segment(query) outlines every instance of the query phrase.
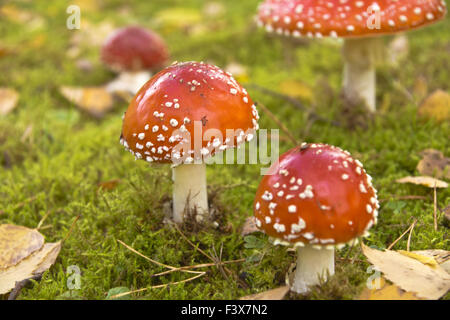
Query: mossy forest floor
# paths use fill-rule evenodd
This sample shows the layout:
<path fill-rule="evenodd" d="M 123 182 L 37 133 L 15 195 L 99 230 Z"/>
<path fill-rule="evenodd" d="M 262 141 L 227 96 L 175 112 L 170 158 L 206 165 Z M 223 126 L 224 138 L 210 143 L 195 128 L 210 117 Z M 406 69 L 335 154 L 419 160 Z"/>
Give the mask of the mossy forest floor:
<path fill-rule="evenodd" d="M 377 97 L 379 112 L 366 128 L 337 127 L 323 122 L 311 122 L 306 115 L 284 100 L 263 93 L 247 85 L 251 83 L 278 90 L 282 82 L 299 81 L 308 93 L 298 99 L 328 119 L 344 122 L 339 95 L 342 68 L 341 43 L 328 40 L 301 41 L 293 45 L 257 29 L 253 22 L 258 0 L 218 0 L 224 11 L 214 18 L 208 18 L 195 25 L 198 15 L 204 16 L 205 1 L 198 0 L 114 1 L 79 1 L 81 8 L 81 30 L 66 29 L 66 1 L 13 1 L 5 4 L 40 17 L 44 21 L 24 23 L 0 18 L 0 44 L 11 52 L 0 57 L 0 87 L 14 87 L 20 94 L 19 104 L 13 112 L 0 118 L 0 211 L 0 223 L 12 223 L 33 228 L 48 214 L 41 229 L 47 241 L 57 241 L 65 237 L 76 217 L 81 216 L 66 241 L 55 264 L 40 281 L 22 290 L 19 299 L 104 299 L 111 288 L 124 287 L 133 290 L 186 279 L 191 274 L 176 272 L 160 277 L 151 277 L 156 273 L 166 270 L 129 251 L 116 240 L 122 241 L 150 258 L 172 266 L 182 266 L 211 262 L 192 247 L 173 227 L 163 224 L 164 206 L 171 196 L 171 171 L 169 166 L 150 166 L 143 161 L 137 161 L 118 143 L 122 122 L 121 117 L 128 104 L 118 100 L 114 110 L 100 120 L 94 119 L 63 98 L 57 89 L 62 85 L 79 86 L 101 85 L 115 77 L 99 61 L 99 46 L 81 43 L 78 54 L 70 53 L 72 37 L 85 27 L 109 23 L 118 26 L 138 24 L 154 29 L 166 39 L 171 52 L 171 60 L 193 60 L 211 62 L 221 67 L 236 63 L 247 67 L 247 74 L 239 79 L 253 98 L 270 108 L 299 141 L 322 142 L 342 147 L 361 160 L 372 177 L 381 201 L 379 223 L 364 243 L 385 249 L 417 218 L 417 224 L 411 238 L 412 250 L 450 248 L 449 234 L 440 214 L 438 232 L 433 229 L 433 190 L 419 186 L 394 183 L 396 179 L 415 174 L 420 151 L 430 147 L 450 155 L 450 124 L 420 120 L 416 115 L 418 102 L 415 95 L 426 82 L 427 91 L 450 90 L 450 19 L 427 28 L 408 33 L 409 53 L 395 68 L 382 63 L 377 70 Z M 257 248 L 247 248 L 240 232 L 245 219 L 252 215 L 253 198 L 260 179 L 259 165 L 210 165 L 208 171 L 210 201 L 221 213 L 220 229 L 182 226 L 181 230 L 191 242 L 209 254 L 221 251 L 222 261 L 247 258 L 246 262 L 230 264 L 225 274 L 215 267 L 206 268 L 207 274 L 196 280 L 162 289 L 151 289 L 131 296 L 136 299 L 232 299 L 282 286 L 288 269 L 295 256 L 284 247 L 268 245 L 266 235 L 255 233 Z M 287 299 L 352 299 L 358 296 L 370 275 L 366 271 L 369 265 L 358 246 L 350 252 L 348 247 L 337 251 L 336 277 L 306 297 L 287 295 Z M 81 271 L 81 289 L 69 291 L 67 266 L 77 265 Z M 437 191 L 437 203 L 441 209 L 450 203 L 450 189 Z M 263 111 L 259 127 L 269 129 L 278 127 Z M 88 59 L 93 65 L 92 71 L 81 71 L 77 64 L 79 59 Z M 99 189 L 99 183 L 113 180 L 119 182 L 112 190 Z M 280 140 L 281 153 L 293 147 L 289 140 Z M 405 249 L 407 241 L 405 236 L 393 249 Z M 401 197 L 411 195 L 423 196 L 427 199 L 409 200 Z"/>

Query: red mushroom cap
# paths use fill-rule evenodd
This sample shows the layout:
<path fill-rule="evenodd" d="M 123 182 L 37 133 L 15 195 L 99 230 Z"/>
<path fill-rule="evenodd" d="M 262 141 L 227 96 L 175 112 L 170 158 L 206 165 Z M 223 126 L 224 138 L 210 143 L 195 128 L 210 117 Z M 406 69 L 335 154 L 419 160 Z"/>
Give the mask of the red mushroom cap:
<path fill-rule="evenodd" d="M 256 108 L 247 92 L 230 74 L 223 71 L 218 67 L 200 62 L 187 62 L 174 64 L 158 73 L 144 85 L 132 100 L 124 117 L 121 143 L 138 158 L 153 162 L 165 163 L 183 161 L 187 163 L 214 155 L 217 150 L 221 151 L 252 139 L 258 127 L 257 121 L 259 117 Z M 209 137 L 203 136 L 210 129 L 218 133 Z M 203 137 L 195 137 L 200 127 Z M 195 144 L 194 139 L 201 141 Z"/>
<path fill-rule="evenodd" d="M 277 163 L 273 164 L 268 173 L 262 180 L 257 191 L 254 203 L 254 211 L 257 227 L 273 238 L 279 239 L 286 243 L 299 243 L 325 246 L 346 243 L 364 234 L 376 221 L 378 205 L 376 192 L 371 183 L 371 177 L 367 175 L 360 162 L 352 158 L 348 152 L 336 147 L 323 144 L 305 144 L 295 148 L 282 155 Z"/>
<path fill-rule="evenodd" d="M 446 3 L 442 0 L 351 0 L 267 0 L 259 6 L 258 23 L 269 32 L 275 31 L 280 34 L 291 35 L 295 37 L 307 36 L 312 37 L 363 37 L 372 35 L 389 34 L 416 28 L 433 23 L 443 18 L 446 13 Z M 379 14 L 379 28 L 372 24 L 376 14 Z"/>
<path fill-rule="evenodd" d="M 154 32 L 137 26 L 129 26 L 117 30 L 108 37 L 101 50 L 101 57 L 102 61 L 115 71 L 130 71 L 149 70 L 163 66 L 168 58 L 168 51 L 165 43 L 161 37 Z"/>

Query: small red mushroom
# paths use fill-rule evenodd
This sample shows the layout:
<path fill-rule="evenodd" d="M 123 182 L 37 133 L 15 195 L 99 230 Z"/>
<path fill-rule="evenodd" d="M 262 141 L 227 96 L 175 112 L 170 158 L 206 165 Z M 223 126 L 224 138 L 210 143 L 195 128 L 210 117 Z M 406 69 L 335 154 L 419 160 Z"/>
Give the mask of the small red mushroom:
<path fill-rule="evenodd" d="M 345 61 L 343 87 L 345 95 L 352 101 L 362 100 L 367 106 L 369 111 L 373 112 L 376 108 L 375 97 L 375 76 L 374 53 L 377 43 L 375 36 L 391 34 L 418 28 L 434 23 L 444 18 L 446 13 L 446 3 L 442 0 L 358 0 L 354 1 L 346 0 L 267 0 L 260 4 L 258 11 L 258 24 L 265 27 L 267 31 L 294 37 L 320 37 L 345 38 L 343 51 Z"/>
<path fill-rule="evenodd" d="M 367 231 L 376 223 L 379 208 L 376 191 L 372 185 L 371 178 L 358 160 L 353 159 L 349 153 L 337 147 L 324 144 L 305 144 L 284 153 L 277 163 L 273 164 L 259 185 L 254 202 L 254 212 L 257 227 L 274 239 L 276 244 L 293 245 L 298 248 L 297 268 L 291 290 L 301 294 L 309 291 L 308 287 L 319 283 L 319 278 L 334 274 L 334 247 L 355 241 L 360 236 L 367 235 Z"/>
<path fill-rule="evenodd" d="M 172 163 L 174 186 L 173 194 L 174 218 L 175 222 L 183 222 L 185 210 L 197 209 L 197 215 L 200 219 L 208 213 L 205 160 L 222 151 L 251 140 L 258 127 L 258 114 L 256 108 L 246 90 L 228 73 L 215 66 L 201 62 L 176 63 L 158 73 L 144 85 L 132 100 L 124 117 L 121 142 L 137 159 L 143 159 L 150 163 Z"/>
<path fill-rule="evenodd" d="M 162 67 L 166 62 L 168 58 L 168 52 L 166 44 L 160 36 L 153 31 L 137 26 L 129 26 L 117 30 L 108 37 L 101 50 L 101 58 L 103 62 L 113 70 L 118 72 L 129 71 L 153 70 L 156 68 Z"/>
<path fill-rule="evenodd" d="M 106 40 L 101 49 L 101 60 L 113 71 L 120 73 L 119 78 L 107 85 L 107 89 L 112 92 L 123 91 L 129 91 L 134 94 L 138 91 L 143 84 L 149 80 L 151 76 L 151 72 L 159 69 L 165 65 L 169 56 L 167 47 L 164 41 L 159 35 L 152 31 L 138 26 L 129 26 L 114 31 Z"/>

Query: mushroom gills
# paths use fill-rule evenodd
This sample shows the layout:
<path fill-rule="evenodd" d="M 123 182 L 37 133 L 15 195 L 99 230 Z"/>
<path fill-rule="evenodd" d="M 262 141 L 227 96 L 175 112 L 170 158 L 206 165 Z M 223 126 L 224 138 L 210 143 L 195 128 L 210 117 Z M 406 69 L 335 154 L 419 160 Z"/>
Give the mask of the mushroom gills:
<path fill-rule="evenodd" d="M 199 222 L 203 221 L 208 214 L 208 205 L 206 181 L 206 166 L 205 162 L 200 164 L 182 164 L 177 166 L 172 169 L 173 179 L 173 217 L 175 222 L 179 223 L 183 222 L 185 213 L 196 210 L 197 215 L 196 217 Z"/>
<path fill-rule="evenodd" d="M 311 245 L 305 245 L 307 246 L 297 248 L 297 263 L 293 283 L 290 290 L 300 294 L 308 293 L 310 291 L 310 287 L 319 284 L 321 280 L 326 281 L 328 276 L 332 276 L 334 273 L 334 248 L 326 248 L 324 247 L 320 249 L 315 248 Z"/>
<path fill-rule="evenodd" d="M 343 49 L 344 63 L 343 83 L 344 97 L 352 104 L 364 103 L 369 112 L 375 112 L 376 108 L 376 102 L 375 98 L 376 90 L 376 79 L 375 66 L 377 58 L 379 54 L 380 43 L 381 39 L 374 37 L 368 38 L 361 38 L 345 39 Z"/>

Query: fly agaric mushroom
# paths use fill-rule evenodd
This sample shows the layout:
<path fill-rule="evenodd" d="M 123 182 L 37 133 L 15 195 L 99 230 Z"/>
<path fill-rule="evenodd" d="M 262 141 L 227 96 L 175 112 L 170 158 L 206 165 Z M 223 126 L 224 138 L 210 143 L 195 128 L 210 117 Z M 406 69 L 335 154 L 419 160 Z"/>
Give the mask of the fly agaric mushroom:
<path fill-rule="evenodd" d="M 304 36 L 320 38 L 325 37 L 344 38 L 343 54 L 345 62 L 343 79 L 344 95 L 351 101 L 362 101 L 371 112 L 376 111 L 375 92 L 375 58 L 374 54 L 377 44 L 376 36 L 392 34 L 422 27 L 443 19 L 446 13 L 446 3 L 442 0 L 362 0 L 358 1 L 340 0 L 321 0 L 317 1 L 305 0 L 267 0 L 259 6 L 258 24 L 265 27 L 268 32 L 276 32 L 287 36 L 300 37 Z"/>
<path fill-rule="evenodd" d="M 111 70 L 120 73 L 119 77 L 114 81 L 107 85 L 107 89 L 112 92 L 123 91 L 129 91 L 134 94 L 151 78 L 151 72 L 164 66 L 168 58 L 168 50 L 166 45 L 162 38 L 154 32 L 138 26 L 129 26 L 117 30 L 108 37 L 102 47 L 101 52 L 101 59 Z"/>
<path fill-rule="evenodd" d="M 254 202 L 254 213 L 257 227 L 273 239 L 275 244 L 292 245 L 297 248 L 297 265 L 291 290 L 298 293 L 308 293 L 308 287 L 319 283 L 321 277 L 334 274 L 334 247 L 354 242 L 359 236 L 367 235 L 368 230 L 377 222 L 378 208 L 377 194 L 371 183 L 371 178 L 365 171 L 360 161 L 353 159 L 349 153 L 337 147 L 324 144 L 304 144 L 282 155 L 277 163 L 273 164 L 259 185 Z"/>
<path fill-rule="evenodd" d="M 258 127 L 257 121 L 259 117 L 256 108 L 246 90 L 228 73 L 215 66 L 199 62 L 176 63 L 160 72 L 144 85 L 132 100 L 124 117 L 122 133 L 120 141 L 136 158 L 152 163 L 173 163 L 173 217 L 176 222 L 183 222 L 185 210 L 196 209 L 199 221 L 208 214 L 208 208 L 206 184 L 206 168 L 204 160 L 228 148 L 236 146 L 252 139 Z"/>

